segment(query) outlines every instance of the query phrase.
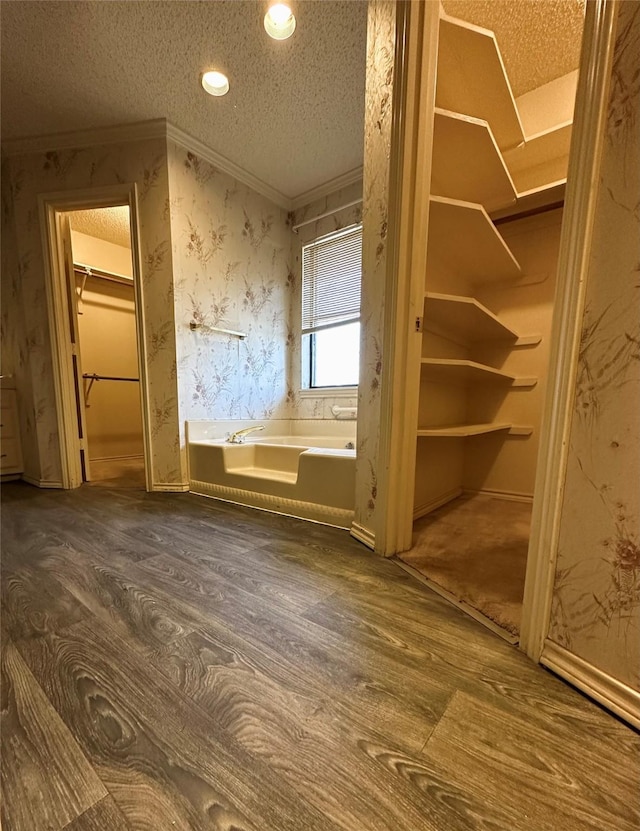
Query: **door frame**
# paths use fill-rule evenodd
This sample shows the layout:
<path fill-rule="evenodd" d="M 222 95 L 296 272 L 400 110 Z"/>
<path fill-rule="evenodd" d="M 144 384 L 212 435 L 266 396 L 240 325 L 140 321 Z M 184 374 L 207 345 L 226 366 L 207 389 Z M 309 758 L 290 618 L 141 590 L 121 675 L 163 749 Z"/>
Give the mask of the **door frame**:
<path fill-rule="evenodd" d="M 133 182 L 104 187 L 40 194 L 38 200 L 42 241 L 48 318 L 51 343 L 53 372 L 59 440 L 62 488 L 69 489 L 79 487 L 83 482 L 80 460 L 80 445 L 71 343 L 69 336 L 68 318 L 69 312 L 62 259 L 63 251 L 57 228 L 56 215 L 64 212 L 105 208 L 127 205 L 130 213 L 130 231 L 140 392 L 146 491 L 152 490 L 152 448 L 150 424 L 150 400 L 148 384 L 142 273 L 137 185 Z"/>
<path fill-rule="evenodd" d="M 604 139 L 617 18 L 618 0 L 591 0 L 587 5 L 568 172 L 558 263 L 547 389 L 541 423 L 541 441 L 538 455 L 530 540 L 526 571 L 520 639 L 520 648 L 536 662 L 540 662 L 549 626 L 565 479 L 569 448 L 578 357 L 597 198 L 597 192 Z"/>
<path fill-rule="evenodd" d="M 558 271 L 563 277 L 558 282 L 552 337 L 548 388 L 543 415 L 534 500 L 531 541 L 528 555 L 520 646 L 534 661 L 539 661 L 547 632 L 555 566 L 555 549 L 562 496 L 561 491 L 566 462 L 573 385 L 580 334 L 585 281 L 596 200 L 593 184 L 597 179 L 602 148 L 618 0 L 588 0 L 585 20 Z M 416 444 L 407 437 L 415 435 L 416 393 L 414 387 L 416 344 L 415 310 L 417 298 L 423 296 L 424 224 L 428 211 L 423 191 L 412 189 L 402 195 L 412 210 L 407 210 L 403 234 L 397 223 L 390 223 L 388 245 L 398 252 L 385 281 L 394 338 L 384 359 L 386 401 L 384 437 L 380 444 L 379 470 L 395 472 L 396 486 L 379 487 L 379 506 L 383 519 L 376 534 L 376 551 L 388 557 L 406 550 L 411 546 L 413 518 L 406 501 L 413 496 L 406 483 L 415 467 Z M 418 73 L 424 93 L 420 101 L 407 96 L 405 115 L 412 117 L 413 134 L 396 138 L 401 154 L 396 186 L 403 190 L 416 174 L 416 158 L 430 166 L 430 150 L 433 128 L 432 119 L 414 109 L 424 109 L 435 84 L 435 62 L 432 49 L 424 49 L 425 44 L 434 44 L 433 20 L 409 16 L 410 24 L 422 26 L 423 48 L 418 53 L 423 65 Z M 400 275 L 399 263 L 409 265 L 409 275 Z M 399 486 L 398 474 L 405 478 L 405 487 Z"/>

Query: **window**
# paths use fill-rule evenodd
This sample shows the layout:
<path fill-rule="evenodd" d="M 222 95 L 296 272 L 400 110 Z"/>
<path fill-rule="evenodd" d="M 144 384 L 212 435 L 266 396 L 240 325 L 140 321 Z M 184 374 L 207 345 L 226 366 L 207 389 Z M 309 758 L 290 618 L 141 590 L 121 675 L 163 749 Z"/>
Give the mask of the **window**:
<path fill-rule="evenodd" d="M 359 370 L 360 312 L 362 243 L 362 226 L 357 226 L 320 238 L 302 248 L 302 324 L 303 346 L 303 387 L 310 389 L 327 387 L 354 386 L 358 384 Z"/>

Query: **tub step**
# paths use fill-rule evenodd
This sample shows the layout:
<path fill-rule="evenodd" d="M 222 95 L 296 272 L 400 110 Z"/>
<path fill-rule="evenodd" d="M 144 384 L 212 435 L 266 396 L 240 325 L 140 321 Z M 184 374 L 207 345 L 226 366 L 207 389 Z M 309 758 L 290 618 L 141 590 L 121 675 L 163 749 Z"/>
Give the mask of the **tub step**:
<path fill-rule="evenodd" d="M 298 472 L 289 472 L 276 469 L 271 469 L 259 467 L 248 467 L 227 467 L 227 473 L 237 475 L 245 476 L 258 479 L 262 479 L 295 484 L 297 482 Z"/>

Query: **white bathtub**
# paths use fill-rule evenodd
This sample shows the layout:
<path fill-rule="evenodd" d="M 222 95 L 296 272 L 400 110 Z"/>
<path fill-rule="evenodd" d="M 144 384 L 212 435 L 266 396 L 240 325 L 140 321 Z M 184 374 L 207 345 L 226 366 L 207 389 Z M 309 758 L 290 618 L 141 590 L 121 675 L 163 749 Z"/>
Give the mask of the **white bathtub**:
<path fill-rule="evenodd" d="M 273 436 L 269 435 L 263 437 L 261 434 L 250 434 L 245 441 L 245 443 L 261 443 L 276 444 L 286 446 L 293 446 L 306 448 L 341 449 L 354 450 L 355 440 L 347 439 L 340 437 L 318 436 L 280 435 Z"/>
<path fill-rule="evenodd" d="M 194 429 L 190 424 L 188 443 L 190 492 L 349 529 L 353 521 L 356 451 L 346 446 L 355 444 L 355 423 L 350 433 L 341 428 L 342 435 L 327 435 L 327 426 L 322 427 L 323 435 L 303 435 L 291 430 L 269 434 L 276 425 L 268 424 L 264 432 L 250 434 L 242 444 L 231 444 L 224 438 L 210 438 L 213 429 Z"/>

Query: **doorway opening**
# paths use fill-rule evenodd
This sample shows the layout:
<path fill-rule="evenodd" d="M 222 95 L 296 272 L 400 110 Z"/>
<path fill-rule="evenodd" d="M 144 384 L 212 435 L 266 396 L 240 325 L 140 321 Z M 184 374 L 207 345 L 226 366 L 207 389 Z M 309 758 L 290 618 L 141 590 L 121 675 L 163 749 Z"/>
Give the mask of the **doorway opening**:
<path fill-rule="evenodd" d="M 417 417 L 412 548 L 397 555 L 401 565 L 512 644 L 519 641 L 540 436 L 548 370 L 565 192 L 584 16 L 580 6 L 562 11 L 570 18 L 556 21 L 564 39 L 562 50 L 554 41 L 544 58 L 522 60 L 514 32 L 487 5 L 444 0 L 439 25 L 428 228 L 422 316 L 417 320 L 421 338 L 420 365 L 412 395 Z M 527 42 L 540 44 L 550 37 L 548 24 L 533 4 L 516 8 L 519 35 L 528 30 Z"/>
<path fill-rule="evenodd" d="M 123 487 L 145 489 L 144 447 L 138 367 L 139 363 L 137 341 L 129 208 L 123 205 L 70 212 L 63 215 L 69 222 L 73 267 L 72 290 L 74 297 L 76 357 L 80 379 L 78 407 L 83 441 L 81 448 L 83 481 L 96 486 Z"/>
<path fill-rule="evenodd" d="M 47 245 L 46 278 L 60 444 L 62 487 L 75 488 L 85 484 L 91 487 L 152 489 L 151 452 L 140 258 L 135 186 L 123 185 L 103 189 L 39 197 Z"/>

